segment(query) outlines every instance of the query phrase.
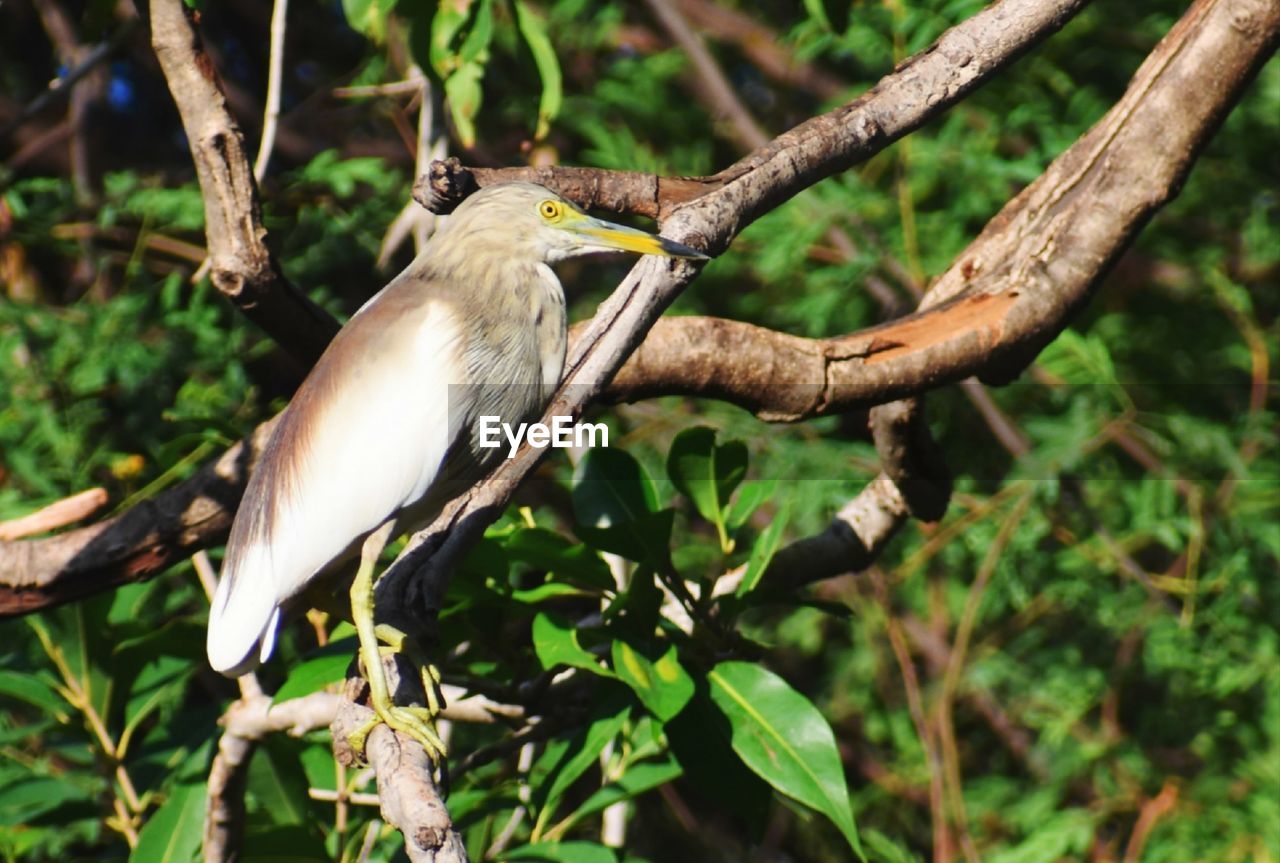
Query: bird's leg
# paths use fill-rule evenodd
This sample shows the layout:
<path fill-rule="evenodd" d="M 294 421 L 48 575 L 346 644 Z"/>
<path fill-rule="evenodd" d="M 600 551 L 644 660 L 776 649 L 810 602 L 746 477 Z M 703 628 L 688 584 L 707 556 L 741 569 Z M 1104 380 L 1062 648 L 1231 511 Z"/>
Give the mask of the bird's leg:
<path fill-rule="evenodd" d="M 362 547 L 360 566 L 350 591 L 353 621 L 357 630 L 360 657 L 370 689 L 369 703 L 376 716 L 352 733 L 348 739 L 353 751 L 363 753 L 368 734 L 380 723 L 407 734 L 420 743 L 433 762 L 440 763 L 446 756 L 446 747 L 432 724 L 440 709 L 438 674 L 434 669 L 424 670 L 424 685 L 429 678 L 433 685 L 425 687 L 428 707 L 408 707 L 394 704 L 382 660 L 382 650 L 378 639 L 380 629 L 388 636 L 393 650 L 403 646 L 405 640 L 402 634 L 388 627 L 375 626 L 374 571 L 377 560 L 390 535 L 394 521 L 388 521 L 368 537 Z"/>

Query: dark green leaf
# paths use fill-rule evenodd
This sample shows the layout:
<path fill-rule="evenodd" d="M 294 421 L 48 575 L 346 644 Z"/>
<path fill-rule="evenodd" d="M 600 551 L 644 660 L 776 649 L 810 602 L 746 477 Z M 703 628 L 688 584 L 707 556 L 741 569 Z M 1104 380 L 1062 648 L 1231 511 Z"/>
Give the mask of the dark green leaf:
<path fill-rule="evenodd" d="M 298 698 L 322 690 L 331 684 L 342 681 L 358 648 L 358 637 L 352 636 L 335 640 L 310 654 L 306 659 L 291 668 L 285 680 L 273 697 L 272 703 L 277 704 L 293 698 Z"/>
<path fill-rule="evenodd" d="M 775 674 L 758 665 L 735 660 L 718 664 L 709 676 L 711 698 L 730 722 L 732 748 L 750 768 L 781 792 L 827 815 L 841 831 L 856 854 L 863 857 L 854 823 L 841 761 L 830 726 L 814 705 Z"/>
<path fill-rule="evenodd" d="M 129 857 L 130 863 L 190 863 L 199 851 L 203 832 L 206 789 L 204 784 L 178 786 L 164 803 L 150 818 L 139 833 L 138 842 Z"/>
<path fill-rule="evenodd" d="M 499 859 L 513 861 L 534 861 L 534 863 L 617 863 L 617 858 L 613 851 L 607 847 L 599 844 L 581 841 L 549 842 L 527 845 L 504 853 Z"/>

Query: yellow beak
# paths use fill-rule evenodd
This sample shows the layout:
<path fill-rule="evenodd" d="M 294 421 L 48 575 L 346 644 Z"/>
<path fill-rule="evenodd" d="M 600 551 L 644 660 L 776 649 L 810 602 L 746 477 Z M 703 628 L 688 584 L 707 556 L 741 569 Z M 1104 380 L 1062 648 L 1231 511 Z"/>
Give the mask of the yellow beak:
<path fill-rule="evenodd" d="M 660 236 L 577 213 L 573 213 L 574 218 L 562 226 L 585 245 L 607 250 L 619 250 L 651 255 L 702 260 L 708 259 L 708 256 L 692 248 Z"/>

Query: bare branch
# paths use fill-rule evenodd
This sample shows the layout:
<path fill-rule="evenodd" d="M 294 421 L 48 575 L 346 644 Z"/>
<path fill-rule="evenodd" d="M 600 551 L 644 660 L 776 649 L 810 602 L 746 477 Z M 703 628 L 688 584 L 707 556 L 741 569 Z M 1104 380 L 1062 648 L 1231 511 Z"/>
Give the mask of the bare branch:
<path fill-rule="evenodd" d="M 258 153 L 253 166 L 253 176 L 256 184 L 262 184 L 274 147 L 280 111 L 282 87 L 281 83 L 287 18 L 288 0 L 274 0 L 270 31 L 268 81 L 262 130 Z"/>
<path fill-rule="evenodd" d="M 0 522 L 0 541 L 10 541 L 64 527 L 86 518 L 105 506 L 109 497 L 103 488 L 93 488 L 62 499 L 25 516 Z"/>
<path fill-rule="evenodd" d="M 307 368 L 316 360 L 338 329 L 336 321 L 285 279 L 265 244 L 266 229 L 262 225 L 257 191 L 241 131 L 229 111 L 216 71 L 203 48 L 192 19 L 193 13 L 179 0 L 151 0 L 152 43 L 182 119 L 190 145 L 205 206 L 206 232 L 213 285 Z"/>

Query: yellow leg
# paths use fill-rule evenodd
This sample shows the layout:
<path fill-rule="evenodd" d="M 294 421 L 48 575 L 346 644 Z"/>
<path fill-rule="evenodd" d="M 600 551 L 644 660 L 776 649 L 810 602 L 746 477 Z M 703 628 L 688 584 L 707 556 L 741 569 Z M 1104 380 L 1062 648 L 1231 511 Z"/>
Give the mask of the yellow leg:
<path fill-rule="evenodd" d="M 369 536 L 362 547 L 361 562 L 350 592 L 353 620 L 358 634 L 360 657 L 370 689 L 370 705 L 376 716 L 348 737 L 350 744 L 357 753 L 363 753 L 368 734 L 380 723 L 407 734 L 419 742 L 433 761 L 441 763 L 446 755 L 446 748 L 434 727 L 434 720 L 441 708 L 438 671 L 429 666 L 423 666 L 423 680 L 428 704 L 427 708 L 394 705 L 382 661 L 383 652 L 378 635 L 383 634 L 394 652 L 405 647 L 403 634 L 389 627 L 375 626 L 374 607 L 374 571 L 377 560 L 389 537 L 393 523 L 389 521 Z"/>

